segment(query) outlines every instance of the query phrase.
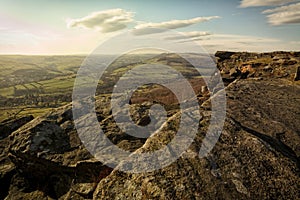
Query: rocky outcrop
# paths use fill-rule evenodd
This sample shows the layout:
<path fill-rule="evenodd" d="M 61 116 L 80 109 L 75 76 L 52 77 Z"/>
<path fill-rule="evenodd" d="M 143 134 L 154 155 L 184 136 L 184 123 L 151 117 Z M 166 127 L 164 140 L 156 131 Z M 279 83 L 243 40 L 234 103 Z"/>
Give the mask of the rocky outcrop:
<path fill-rule="evenodd" d="M 22 126 L 7 137 L 0 141 L 1 146 L 6 154 L 2 154 L 1 175 L 2 192 L 0 197 L 10 199 L 91 199 L 99 181 L 108 175 L 113 170 L 104 165 L 93 157 L 86 149 L 81 142 L 74 127 L 72 116 L 72 109 L 71 105 L 67 105 L 56 110 L 44 116 L 38 117 Z M 113 121 L 108 104 L 108 97 L 102 96 L 97 99 L 98 118 L 106 131 L 106 134 L 111 141 L 122 148 L 131 151 L 135 150 L 142 146 L 145 140 L 140 140 L 121 132 Z M 131 106 L 139 109 L 135 104 Z M 141 118 L 146 117 L 141 114 Z"/>
<path fill-rule="evenodd" d="M 220 199 L 288 199 L 297 197 L 300 184 L 299 177 L 299 160 L 300 150 L 298 145 L 300 141 L 299 132 L 299 100 L 297 100 L 300 91 L 300 87 L 295 87 L 281 80 L 267 81 L 240 80 L 230 84 L 227 88 L 227 118 L 219 141 L 209 156 L 201 160 L 198 156 L 199 146 L 205 133 L 209 118 L 209 114 L 200 122 L 202 126 L 196 138 L 195 142 L 181 158 L 166 168 L 151 173 L 135 174 L 127 174 L 115 170 L 99 183 L 94 195 L 94 199 Z M 161 140 L 152 137 L 147 140 Z M 150 145 L 143 148 L 151 149 Z"/>
<path fill-rule="evenodd" d="M 217 52 L 216 55 L 217 61 L 217 65 L 222 75 L 224 82 L 228 84 L 237 78 L 242 78 L 271 79 L 279 79 L 296 80 L 295 78 L 297 73 L 296 71 L 300 61 L 299 57 L 298 52 L 283 52 L 261 53 L 259 54 L 243 52 L 244 53 L 222 52 Z"/>
<path fill-rule="evenodd" d="M 201 108 L 202 118 L 199 122 L 199 129 L 194 141 L 187 151 L 175 162 L 164 168 L 152 172 L 135 174 L 126 173 L 107 167 L 93 157 L 81 142 L 74 127 L 71 105 L 64 106 L 46 115 L 32 119 L 31 117 L 13 121 L 6 121 L 1 124 L 2 130 L 6 131 L 0 139 L 1 152 L 0 157 L 0 199 L 295 199 L 299 198 L 300 176 L 300 125 L 300 103 L 299 99 L 300 85 L 294 79 L 300 56 L 300 52 L 250 53 L 218 52 L 216 56 L 218 61 L 217 65 L 226 84 L 227 114 L 223 130 L 218 142 L 208 157 L 200 158 L 198 154 L 209 124 L 211 116 L 211 111 L 209 95 L 206 87 L 202 85 L 197 87 L 203 92 L 197 95 Z M 168 143 L 176 133 L 180 113 L 178 106 L 172 105 L 167 107 L 167 122 L 159 134 L 155 134 L 146 139 L 133 137 L 121 131 L 114 121 L 109 105 L 110 99 L 109 95 L 101 95 L 96 98 L 96 112 L 98 120 L 108 138 L 116 145 L 126 150 L 137 153 L 158 149 Z M 147 110 L 151 107 L 151 103 L 133 102 L 130 106 L 133 121 L 142 126 L 147 125 L 150 121 Z M 211 94 L 217 95 L 219 89 L 217 88 Z M 177 62 L 174 57 L 171 63 Z"/>

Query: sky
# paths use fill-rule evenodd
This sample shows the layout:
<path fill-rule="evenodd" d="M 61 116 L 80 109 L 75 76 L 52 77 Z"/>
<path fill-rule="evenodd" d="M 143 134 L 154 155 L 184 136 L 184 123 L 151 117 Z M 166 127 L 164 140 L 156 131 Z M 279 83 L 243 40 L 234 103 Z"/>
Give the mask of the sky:
<path fill-rule="evenodd" d="M 213 53 L 218 50 L 263 52 L 268 51 L 300 51 L 300 0 L 176 0 L 153 0 L 149 1 L 135 0 L 91 0 L 87 1 L 79 0 L 54 0 L 50 1 L 44 0 L 0 0 L 0 54 L 33 54 L 40 55 L 49 54 L 53 55 L 70 54 L 89 54 L 102 43 L 125 31 L 130 31 L 136 35 L 151 35 L 156 34 L 154 28 L 169 29 L 184 35 L 201 46 L 209 52 Z M 173 37 L 167 39 L 176 42 L 184 42 L 185 37 Z"/>

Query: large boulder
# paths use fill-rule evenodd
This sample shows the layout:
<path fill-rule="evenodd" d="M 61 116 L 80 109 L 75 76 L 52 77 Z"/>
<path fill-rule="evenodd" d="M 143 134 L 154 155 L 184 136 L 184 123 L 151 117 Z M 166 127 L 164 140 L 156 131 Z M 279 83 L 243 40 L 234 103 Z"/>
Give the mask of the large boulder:
<path fill-rule="evenodd" d="M 68 105 L 44 116 L 38 117 L 21 127 L 10 135 L 8 139 L 11 141 L 8 150 L 9 154 L 9 158 L 14 167 L 14 172 L 11 177 L 10 185 L 8 189 L 6 199 L 56 199 L 76 196 L 77 199 L 83 199 L 90 198 L 95 188 L 97 182 L 108 174 L 110 169 L 98 161 L 94 159 L 92 155 L 85 149 L 81 142 L 73 125 L 71 105 Z"/>

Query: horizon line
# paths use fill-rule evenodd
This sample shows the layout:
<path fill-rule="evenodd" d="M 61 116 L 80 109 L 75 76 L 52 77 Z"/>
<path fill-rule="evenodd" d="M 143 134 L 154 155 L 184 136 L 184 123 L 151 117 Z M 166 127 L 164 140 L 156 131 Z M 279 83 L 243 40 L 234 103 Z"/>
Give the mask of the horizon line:
<path fill-rule="evenodd" d="M 46 54 L 27 54 L 15 53 L 17 54 L 11 53 L 0 53 L 0 56 L 88 56 L 92 54 L 74 53 L 73 55 L 72 53 L 68 54 L 50 54 L 52 53 Z M 215 54 L 218 52 L 226 52 L 243 53 L 268 53 L 285 52 L 300 52 L 300 50 L 294 51 L 296 50 L 289 50 L 291 51 L 285 50 L 267 51 L 259 51 L 261 52 L 253 51 L 240 51 L 222 50 L 218 50 L 213 53 L 208 52 L 210 53 L 208 54 Z M 195 54 L 195 52 L 187 52 L 187 54 Z M 116 55 L 114 54 L 100 54 L 103 55 Z M 137 53 L 136 55 L 143 54 L 141 53 Z M 173 52 L 167 52 L 170 53 L 175 53 Z M 151 53 L 144 53 L 146 54 L 150 54 Z M 162 53 L 157 53 L 160 54 L 164 54 Z M 152 54 L 156 54 L 154 53 L 153 53 Z M 132 54 L 134 54 L 133 52 Z"/>

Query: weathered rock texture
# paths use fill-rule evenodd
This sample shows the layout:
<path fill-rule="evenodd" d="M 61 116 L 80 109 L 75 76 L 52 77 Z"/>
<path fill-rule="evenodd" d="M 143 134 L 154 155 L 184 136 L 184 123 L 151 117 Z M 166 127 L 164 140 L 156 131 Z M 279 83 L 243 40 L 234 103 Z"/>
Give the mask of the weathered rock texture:
<path fill-rule="evenodd" d="M 201 106 L 202 119 L 199 123 L 199 130 L 194 142 L 184 154 L 174 163 L 164 168 L 150 173 L 130 174 L 111 169 L 95 159 L 85 148 L 79 139 L 73 123 L 71 105 L 60 108 L 46 115 L 34 119 L 28 118 L 20 119 L 8 126 L 8 122 L 1 123 L 0 158 L 0 199 L 183 199 L 298 199 L 300 184 L 300 125 L 300 86 L 298 81 L 293 81 L 299 62 L 300 52 L 279 52 L 259 54 L 250 53 L 216 52 L 217 65 L 226 84 L 227 104 L 227 115 L 221 137 L 211 153 L 205 158 L 198 158 L 198 152 L 208 127 L 211 111 L 207 93 L 198 95 Z M 130 151 L 144 152 L 159 148 L 170 141 L 176 132 L 178 106 L 169 106 L 167 110 L 169 119 L 174 118 L 173 122 L 168 124 L 168 129 L 162 129 L 161 133 L 146 139 L 135 138 L 124 133 L 116 126 L 109 108 L 109 96 L 103 95 L 96 98 L 96 108 L 98 119 L 105 133 L 112 142 L 122 148 Z M 145 103 L 131 105 L 133 119 L 137 124 L 146 125 L 149 121 L 146 110 L 152 105 Z M 203 85 L 198 86 L 200 92 Z"/>

